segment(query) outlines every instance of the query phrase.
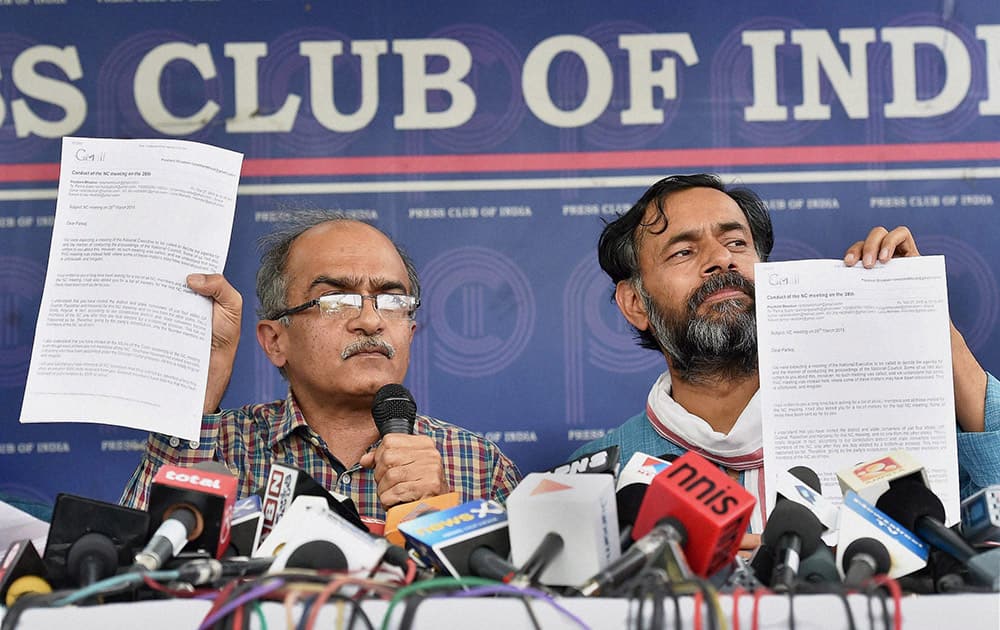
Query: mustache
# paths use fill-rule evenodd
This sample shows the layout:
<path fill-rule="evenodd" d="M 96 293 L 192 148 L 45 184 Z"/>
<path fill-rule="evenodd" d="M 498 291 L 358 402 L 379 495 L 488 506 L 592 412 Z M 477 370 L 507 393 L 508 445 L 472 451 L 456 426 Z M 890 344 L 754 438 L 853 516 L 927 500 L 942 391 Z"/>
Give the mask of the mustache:
<path fill-rule="evenodd" d="M 753 300 L 755 299 L 755 292 L 753 283 L 736 271 L 730 271 L 711 276 L 696 290 L 692 294 L 688 301 L 688 308 L 692 311 L 696 310 L 709 296 L 721 290 L 728 289 L 735 289 L 741 291 Z"/>
<path fill-rule="evenodd" d="M 354 355 L 365 352 L 379 352 L 391 360 L 394 356 L 396 351 L 392 344 L 378 336 L 362 338 L 346 347 L 342 352 L 341 357 L 344 360 Z"/>

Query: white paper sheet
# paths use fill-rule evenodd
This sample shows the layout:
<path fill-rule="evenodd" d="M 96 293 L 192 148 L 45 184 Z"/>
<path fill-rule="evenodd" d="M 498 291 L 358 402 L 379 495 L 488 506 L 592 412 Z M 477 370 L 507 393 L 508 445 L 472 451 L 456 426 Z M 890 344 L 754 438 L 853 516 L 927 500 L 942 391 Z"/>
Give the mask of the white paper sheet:
<path fill-rule="evenodd" d="M 53 422 L 96 422 L 155 431 L 190 439 L 198 439 L 206 383 L 211 336 L 211 300 L 191 292 L 184 278 L 191 272 L 222 273 L 229 247 L 242 154 L 188 141 L 64 138 L 56 213 L 46 278 L 20 419 L 22 423 Z"/>
<path fill-rule="evenodd" d="M 869 270 L 858 265 L 849 269 L 839 260 L 815 260 L 757 264 L 755 269 L 763 432 L 764 459 L 769 507 L 774 505 L 774 472 L 802 464 L 817 471 L 826 497 L 841 497 L 835 471 L 892 450 L 907 450 L 923 464 L 933 490 L 944 503 L 949 523 L 959 519 L 957 451 L 945 265 L 941 255 L 898 259 Z"/>

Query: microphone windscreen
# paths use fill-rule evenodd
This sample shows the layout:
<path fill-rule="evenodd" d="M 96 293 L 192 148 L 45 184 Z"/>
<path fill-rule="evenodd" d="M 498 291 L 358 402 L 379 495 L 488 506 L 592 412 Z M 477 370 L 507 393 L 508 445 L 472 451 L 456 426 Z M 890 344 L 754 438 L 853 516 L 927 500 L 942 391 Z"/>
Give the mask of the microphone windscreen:
<path fill-rule="evenodd" d="M 372 416 L 380 435 L 384 437 L 388 433 L 412 433 L 416 415 L 416 404 L 411 394 L 405 386 L 398 384 L 386 384 L 379 389 L 374 398 L 372 408 Z"/>
<path fill-rule="evenodd" d="M 799 504 L 789 501 L 782 501 L 777 504 L 769 517 L 766 525 L 762 534 L 762 543 L 777 549 L 779 541 L 785 534 L 795 534 L 800 538 L 801 544 L 800 557 L 808 556 L 814 553 L 820 541 L 820 537 L 825 528 L 810 510 Z"/>
<path fill-rule="evenodd" d="M 905 528 L 911 531 L 917 531 L 917 522 L 920 518 L 925 516 L 943 523 L 945 519 L 945 511 L 941 500 L 928 488 L 918 481 L 902 481 L 891 485 L 889 489 L 881 495 L 876 503 L 877 508 L 898 522 Z"/>
<path fill-rule="evenodd" d="M 331 541 L 325 540 L 312 540 L 301 545 L 292 551 L 285 562 L 285 569 L 298 568 L 318 570 L 324 570 L 345 571 L 349 569 L 347 559 L 340 547 Z"/>
<path fill-rule="evenodd" d="M 888 572 L 891 566 L 891 559 L 886 546 L 879 541 L 869 537 L 864 537 L 853 540 L 847 547 L 843 554 L 841 562 L 845 574 L 849 569 L 852 561 L 857 554 L 865 554 L 871 557 L 875 565 L 875 574 L 883 574 Z"/>
<path fill-rule="evenodd" d="M 822 494 L 822 488 L 820 480 L 816 472 L 810 468 L 803 466 L 797 466 L 788 470 L 788 472 L 811 488 L 815 492 Z"/>

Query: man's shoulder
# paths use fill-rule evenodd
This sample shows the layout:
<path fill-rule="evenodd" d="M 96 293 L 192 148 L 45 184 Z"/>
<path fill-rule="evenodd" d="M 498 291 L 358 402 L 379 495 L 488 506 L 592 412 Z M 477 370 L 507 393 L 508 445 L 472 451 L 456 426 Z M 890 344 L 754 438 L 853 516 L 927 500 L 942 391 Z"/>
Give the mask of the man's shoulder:
<path fill-rule="evenodd" d="M 645 431 L 649 425 L 644 411 L 629 418 L 617 427 L 606 432 L 603 436 L 586 443 L 574 451 L 569 459 L 574 459 L 582 455 L 600 450 L 613 445 L 621 446 L 623 442 L 631 441 L 637 435 Z"/>

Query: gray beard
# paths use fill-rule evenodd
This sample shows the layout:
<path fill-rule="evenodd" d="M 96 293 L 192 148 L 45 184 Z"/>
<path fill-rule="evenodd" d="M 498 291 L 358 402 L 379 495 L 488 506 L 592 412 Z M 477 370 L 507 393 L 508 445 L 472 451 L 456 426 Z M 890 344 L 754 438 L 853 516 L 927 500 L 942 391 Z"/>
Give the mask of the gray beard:
<path fill-rule="evenodd" d="M 752 284 L 735 271 L 710 277 L 689 299 L 682 314 L 675 315 L 655 304 L 651 296 L 640 286 L 639 293 L 646 309 L 652 334 L 669 358 L 675 376 L 690 383 L 701 384 L 746 377 L 757 373 L 757 345 L 755 313 Z M 744 301 L 733 299 L 711 304 L 708 313 L 699 314 L 697 309 L 707 296 L 723 288 L 736 288 L 747 292 L 751 299 L 749 307 Z"/>

